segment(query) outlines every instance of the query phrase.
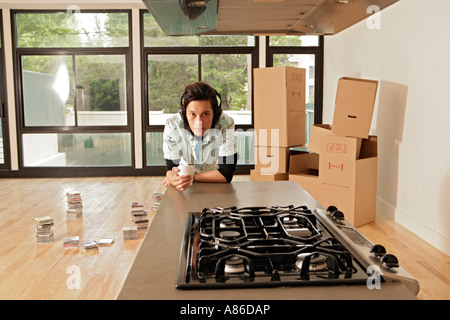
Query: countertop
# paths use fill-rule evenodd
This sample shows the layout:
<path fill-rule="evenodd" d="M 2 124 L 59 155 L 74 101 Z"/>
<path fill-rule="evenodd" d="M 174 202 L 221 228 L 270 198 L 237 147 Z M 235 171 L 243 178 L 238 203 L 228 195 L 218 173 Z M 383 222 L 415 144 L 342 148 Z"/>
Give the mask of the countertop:
<path fill-rule="evenodd" d="M 370 289 L 365 286 L 353 286 L 349 285 L 329 286 L 264 288 L 197 290 L 181 290 L 175 288 L 175 284 L 183 235 L 185 228 L 187 213 L 218 206 L 225 207 L 267 206 L 278 205 L 286 206 L 291 204 L 295 206 L 306 205 L 310 208 L 321 207 L 306 191 L 293 181 L 277 181 L 273 182 L 235 182 L 227 184 L 208 184 L 196 183 L 182 193 L 170 185 L 161 202 L 160 206 L 143 242 L 139 252 L 131 268 L 118 298 L 122 300 L 135 299 L 182 300 L 286 300 L 339 299 L 417 299 L 414 295 L 400 283 L 382 283 L 381 289 Z"/>

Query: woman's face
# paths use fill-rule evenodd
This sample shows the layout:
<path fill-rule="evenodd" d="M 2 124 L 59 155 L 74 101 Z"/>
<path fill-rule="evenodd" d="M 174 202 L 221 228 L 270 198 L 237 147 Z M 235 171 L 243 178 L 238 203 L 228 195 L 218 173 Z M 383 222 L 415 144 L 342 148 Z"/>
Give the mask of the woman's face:
<path fill-rule="evenodd" d="M 211 127 L 214 115 L 212 105 L 209 100 L 194 100 L 189 103 L 186 108 L 186 115 L 191 131 L 197 136 L 203 136 Z"/>

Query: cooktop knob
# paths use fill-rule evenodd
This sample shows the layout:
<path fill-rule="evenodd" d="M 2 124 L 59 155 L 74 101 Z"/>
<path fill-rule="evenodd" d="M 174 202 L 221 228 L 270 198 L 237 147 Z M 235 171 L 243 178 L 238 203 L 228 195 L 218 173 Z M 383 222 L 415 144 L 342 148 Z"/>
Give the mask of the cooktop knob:
<path fill-rule="evenodd" d="M 326 209 L 326 212 L 330 214 L 338 210 L 339 209 L 335 206 L 331 205 Z"/>
<path fill-rule="evenodd" d="M 380 260 L 385 267 L 390 268 L 397 268 L 399 267 L 399 263 L 397 257 L 391 254 L 386 254 L 382 256 Z"/>
<path fill-rule="evenodd" d="M 375 244 L 370 250 L 371 253 L 375 255 L 375 257 L 379 258 L 385 255 L 386 254 L 386 250 L 383 245 Z"/>
<path fill-rule="evenodd" d="M 342 212 L 338 210 L 335 211 L 331 214 L 334 219 L 339 220 L 344 220 L 345 218 L 343 212 Z"/>

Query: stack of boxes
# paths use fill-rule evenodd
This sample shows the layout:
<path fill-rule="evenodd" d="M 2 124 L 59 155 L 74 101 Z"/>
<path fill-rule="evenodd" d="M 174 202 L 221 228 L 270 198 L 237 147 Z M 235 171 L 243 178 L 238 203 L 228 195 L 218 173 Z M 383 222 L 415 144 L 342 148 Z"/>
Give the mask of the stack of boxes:
<path fill-rule="evenodd" d="M 377 81 L 349 78 L 340 78 L 336 98 L 334 116 L 332 125 L 316 125 L 311 128 L 308 152 L 291 152 L 290 159 L 289 180 L 296 181 L 324 207 L 334 205 L 345 214 L 345 218 L 356 227 L 366 224 L 375 220 L 376 214 L 377 172 L 377 137 L 369 135 L 378 84 Z"/>
<path fill-rule="evenodd" d="M 275 67 L 273 68 L 254 69 L 254 94 L 255 156 L 255 169 L 251 171 L 251 181 L 266 181 L 289 180 L 289 157 L 291 148 L 305 145 L 305 69 L 289 67 Z"/>

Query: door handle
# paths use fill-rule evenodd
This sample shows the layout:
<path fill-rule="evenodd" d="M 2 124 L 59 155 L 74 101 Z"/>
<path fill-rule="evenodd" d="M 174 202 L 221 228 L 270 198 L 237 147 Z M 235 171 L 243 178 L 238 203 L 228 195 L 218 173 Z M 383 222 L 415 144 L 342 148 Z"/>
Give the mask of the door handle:
<path fill-rule="evenodd" d="M 4 116 L 4 104 L 2 101 L 0 104 L 0 118 L 3 118 Z"/>

